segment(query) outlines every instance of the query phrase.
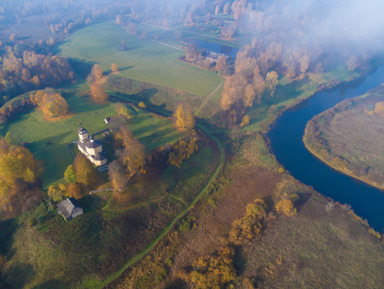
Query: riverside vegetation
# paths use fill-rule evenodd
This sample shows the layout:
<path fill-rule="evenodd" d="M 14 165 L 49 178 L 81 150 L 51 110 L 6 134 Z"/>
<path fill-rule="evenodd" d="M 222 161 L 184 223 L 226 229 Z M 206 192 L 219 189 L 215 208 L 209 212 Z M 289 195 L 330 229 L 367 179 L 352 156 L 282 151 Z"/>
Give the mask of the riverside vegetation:
<path fill-rule="evenodd" d="M 383 134 L 382 128 L 384 124 L 384 103 L 382 100 L 384 93 L 384 86 L 379 86 L 362 96 L 343 101 L 332 108 L 318 115 L 308 122 L 303 139 L 306 146 L 314 155 L 332 167 L 344 173 L 384 190 L 383 176 L 384 176 Z"/>

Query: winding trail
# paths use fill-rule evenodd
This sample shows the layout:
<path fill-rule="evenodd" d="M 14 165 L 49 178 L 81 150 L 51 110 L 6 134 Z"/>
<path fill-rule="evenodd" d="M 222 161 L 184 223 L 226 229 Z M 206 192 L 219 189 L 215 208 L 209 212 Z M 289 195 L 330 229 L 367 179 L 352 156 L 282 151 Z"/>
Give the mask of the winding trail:
<path fill-rule="evenodd" d="M 129 259 L 125 265 L 124 265 L 117 271 L 102 282 L 99 286 L 95 287 L 101 289 L 117 279 L 127 269 L 134 264 L 140 260 L 156 246 L 163 237 L 167 235 L 176 223 L 186 214 L 191 210 L 194 206 L 205 194 L 208 190 L 210 186 L 216 179 L 219 173 L 222 169 L 224 164 L 225 158 L 225 153 L 224 149 L 222 145 L 216 137 L 214 137 L 208 129 L 203 126 L 199 124 L 195 125 L 200 129 L 211 139 L 215 142 L 219 149 L 220 153 L 218 164 L 215 170 L 203 188 L 188 206 L 175 217 L 164 229 L 158 236 L 155 240 L 154 240 L 142 251 L 138 254 Z"/>

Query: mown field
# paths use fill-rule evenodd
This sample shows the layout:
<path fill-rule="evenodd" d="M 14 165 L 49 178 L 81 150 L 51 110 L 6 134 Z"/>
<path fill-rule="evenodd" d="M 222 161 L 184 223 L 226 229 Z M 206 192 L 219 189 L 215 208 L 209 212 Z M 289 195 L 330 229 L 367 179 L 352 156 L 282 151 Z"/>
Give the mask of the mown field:
<path fill-rule="evenodd" d="M 305 144 L 310 151 L 320 159 L 337 170 L 341 171 L 351 176 L 383 189 L 384 185 L 383 179 L 384 175 L 384 115 L 379 103 L 382 102 L 384 94 L 384 87 L 380 86 L 363 96 L 341 102 L 334 107 L 313 118 L 307 125 L 304 138 Z"/>
<path fill-rule="evenodd" d="M 110 67 L 113 62 L 118 63 L 120 70 L 120 75 L 128 78 L 151 83 L 163 86 L 167 86 L 177 88 L 202 96 L 209 95 L 221 82 L 222 78 L 215 73 L 192 66 L 177 59 L 184 56 L 184 52 L 149 40 L 142 40 L 135 36 L 128 35 L 124 28 L 109 22 L 89 26 L 76 32 L 66 39 L 57 49 L 60 55 L 88 63 L 99 63 L 105 72 L 110 71 Z M 126 51 L 118 50 L 122 40 L 124 40 L 127 47 Z"/>
<path fill-rule="evenodd" d="M 28 148 L 34 155 L 36 159 L 41 161 L 44 169 L 42 176 L 43 188 L 47 188 L 50 184 L 63 182 L 63 174 L 68 165 L 73 162 L 73 158 L 67 146 L 78 138 L 77 132 L 80 122 L 91 133 L 95 133 L 108 128 L 109 126 L 103 122 L 105 118 L 116 114 L 114 103 L 110 102 L 103 104 L 96 104 L 91 102 L 88 96 L 74 92 L 71 94 L 64 94 L 69 106 L 70 112 L 69 117 L 56 121 L 48 121 L 44 119 L 42 111 L 37 109 L 22 115 L 16 120 L 12 122 L 4 128 L 3 135 L 9 131 L 16 139 L 20 143 L 28 142 L 30 145 Z M 147 153 L 152 150 L 167 143 L 173 143 L 184 135 L 177 131 L 170 120 L 156 117 L 141 109 L 137 109 L 137 113 L 130 119 L 128 123 L 134 135 L 145 145 Z M 76 153 L 76 147 L 74 144 L 72 147 L 74 153 Z"/>

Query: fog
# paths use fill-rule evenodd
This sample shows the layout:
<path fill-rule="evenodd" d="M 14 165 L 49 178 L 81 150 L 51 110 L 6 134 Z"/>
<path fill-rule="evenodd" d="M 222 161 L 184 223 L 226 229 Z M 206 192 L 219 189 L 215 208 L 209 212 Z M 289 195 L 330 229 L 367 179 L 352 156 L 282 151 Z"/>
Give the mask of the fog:
<path fill-rule="evenodd" d="M 273 2 L 261 1 L 260 5 L 255 5 L 255 10 L 248 12 L 248 18 L 241 24 L 248 26 L 252 30 L 255 37 L 267 37 L 271 33 L 277 33 L 281 36 L 280 40 L 285 41 L 294 46 L 318 46 L 324 49 L 338 50 L 340 53 L 344 50 L 374 52 L 378 47 L 382 48 L 382 41 L 384 34 L 384 17 L 382 17 L 382 12 L 384 8 L 384 2 L 379 0 L 369 0 L 365 1 L 355 0 L 346 1 L 312 0 L 297 0 L 295 1 L 271 1 Z M 269 22 L 268 25 L 277 29 L 277 31 L 271 31 L 264 27 L 264 29 L 256 29 L 254 21 L 249 21 L 257 11 L 262 11 L 265 17 L 264 22 Z M 256 17 L 255 22 L 259 21 Z"/>

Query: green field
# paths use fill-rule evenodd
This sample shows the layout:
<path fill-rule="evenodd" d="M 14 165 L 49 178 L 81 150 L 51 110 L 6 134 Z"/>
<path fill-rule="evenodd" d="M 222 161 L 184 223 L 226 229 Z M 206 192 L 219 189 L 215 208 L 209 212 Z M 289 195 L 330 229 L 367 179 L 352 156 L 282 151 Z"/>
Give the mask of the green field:
<path fill-rule="evenodd" d="M 29 113 L 23 115 L 18 119 L 12 122 L 4 129 L 3 134 L 9 131 L 15 136 L 19 143 L 30 142 L 29 150 L 34 154 L 35 158 L 41 161 L 44 169 L 42 176 L 43 184 L 43 189 L 54 183 L 62 182 L 63 174 L 68 165 L 73 162 L 72 156 L 68 149 L 68 145 L 78 138 L 77 133 L 79 126 L 79 121 L 91 133 L 95 133 L 108 128 L 108 125 L 103 122 L 105 117 L 116 115 L 114 104 L 110 102 L 102 105 L 92 103 L 87 96 L 72 94 L 64 95 L 69 105 L 72 116 L 66 119 L 54 122 L 49 122 L 43 118 L 43 114 L 40 110 L 36 109 Z M 167 143 L 171 143 L 180 138 L 182 134 L 175 130 L 171 121 L 167 119 L 155 117 L 143 110 L 138 109 L 137 113 L 128 123 L 133 133 L 145 146 L 147 152 Z M 72 146 L 74 153 L 76 153 L 76 146 Z"/>
<path fill-rule="evenodd" d="M 209 95 L 221 82 L 222 78 L 215 73 L 181 62 L 178 58 L 184 56 L 184 52 L 161 44 L 150 40 L 140 40 L 139 37 L 128 35 L 124 28 L 110 22 L 106 22 L 84 28 L 76 32 L 65 40 L 58 48 L 58 53 L 64 56 L 91 64 L 96 63 L 100 64 L 102 68 L 105 72 L 110 72 L 110 67 L 113 62 L 117 63 L 121 72 L 119 75 L 132 79 L 164 86 L 177 88 L 202 96 Z M 127 51 L 120 51 L 119 47 L 122 40 L 126 43 Z"/>
<path fill-rule="evenodd" d="M 337 170 L 341 171 L 346 174 L 364 181 L 379 188 L 384 189 L 384 184 L 383 180 L 384 174 L 384 138 L 383 133 L 384 119 L 384 115 L 381 110 L 375 108 L 377 103 L 382 102 L 384 93 L 384 86 L 379 87 L 360 97 L 346 100 L 338 104 L 334 107 L 316 116 L 308 122 L 304 137 L 304 143 L 309 150 L 321 160 Z"/>

